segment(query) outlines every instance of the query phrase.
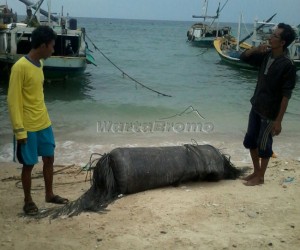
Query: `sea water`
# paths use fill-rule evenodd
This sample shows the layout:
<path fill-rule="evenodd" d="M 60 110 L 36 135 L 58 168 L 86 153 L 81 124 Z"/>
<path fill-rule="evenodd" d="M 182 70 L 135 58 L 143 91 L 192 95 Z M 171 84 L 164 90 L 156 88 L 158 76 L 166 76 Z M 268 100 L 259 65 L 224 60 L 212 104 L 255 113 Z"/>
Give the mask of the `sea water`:
<path fill-rule="evenodd" d="M 46 104 L 51 118 L 56 139 L 56 164 L 85 164 L 92 153 L 104 154 L 117 147 L 141 147 L 183 145 L 187 143 L 212 144 L 231 156 L 232 161 L 243 164 L 250 162 L 249 152 L 243 146 L 242 142 L 247 127 L 248 115 L 251 107 L 249 101 L 255 88 L 257 73 L 233 68 L 222 63 L 215 49 L 197 48 L 187 43 L 186 32 L 193 22 L 79 18 L 78 25 L 86 28 L 89 47 L 92 52 L 98 66 L 88 65 L 86 72 L 81 76 L 63 81 L 46 82 L 44 88 Z M 299 107 L 300 101 L 299 78 L 284 119 L 282 134 L 274 139 L 274 150 L 280 157 L 299 159 L 300 114 Z M 6 99 L 8 85 L 7 80 L 0 83 L 0 161 L 11 161 L 13 153 L 11 124 L 8 115 Z M 237 24 L 231 24 L 234 34 L 237 29 Z M 151 89 L 143 88 L 140 83 Z"/>

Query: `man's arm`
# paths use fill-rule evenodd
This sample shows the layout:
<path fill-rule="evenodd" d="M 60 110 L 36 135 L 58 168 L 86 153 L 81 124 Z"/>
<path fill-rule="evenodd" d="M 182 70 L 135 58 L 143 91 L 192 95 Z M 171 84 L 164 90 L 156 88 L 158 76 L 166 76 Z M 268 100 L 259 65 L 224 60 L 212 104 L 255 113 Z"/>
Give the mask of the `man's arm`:
<path fill-rule="evenodd" d="M 27 137 L 27 131 L 25 131 L 23 123 L 23 103 L 22 86 L 22 82 L 21 71 L 18 69 L 13 68 L 11 74 L 10 78 L 7 98 L 8 106 L 9 113 L 13 129 L 13 131 L 15 135 L 17 140 L 24 139 L 28 138 Z"/>
<path fill-rule="evenodd" d="M 272 132 L 273 135 L 278 135 L 280 134 L 282 129 L 281 125 L 283 118 L 288 106 L 289 100 L 291 98 L 293 89 L 294 89 L 296 82 L 296 68 L 294 64 L 290 65 L 289 63 L 288 65 L 283 76 L 284 82 L 282 89 L 282 93 L 283 95 L 280 106 L 279 112 L 275 120 Z"/>
<path fill-rule="evenodd" d="M 261 44 L 263 45 L 259 45 L 258 47 L 252 47 L 252 48 L 247 50 L 243 53 L 246 57 L 250 56 L 254 54 L 261 54 L 267 52 L 269 49 L 268 45 L 264 44 Z"/>
<path fill-rule="evenodd" d="M 264 44 L 257 47 L 253 47 L 250 49 L 244 51 L 240 56 L 240 60 L 251 65 L 259 67 L 261 64 L 264 57 L 268 51 L 268 46 Z"/>
<path fill-rule="evenodd" d="M 272 131 L 272 134 L 273 136 L 278 135 L 281 133 L 282 128 L 281 124 L 283 119 L 283 117 L 287 109 L 289 100 L 288 98 L 284 96 L 282 99 L 279 112 L 276 119 L 275 119 Z"/>

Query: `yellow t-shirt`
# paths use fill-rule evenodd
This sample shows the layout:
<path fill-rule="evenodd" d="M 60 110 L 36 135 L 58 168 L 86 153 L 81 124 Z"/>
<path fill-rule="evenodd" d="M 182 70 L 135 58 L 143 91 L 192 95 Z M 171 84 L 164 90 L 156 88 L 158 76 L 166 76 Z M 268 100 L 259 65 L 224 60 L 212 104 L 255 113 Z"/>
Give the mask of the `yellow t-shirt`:
<path fill-rule="evenodd" d="M 44 100 L 43 86 L 44 80 L 42 61 L 40 67 L 36 66 L 26 58 L 22 57 L 16 62 L 12 68 L 10 77 L 7 100 L 9 112 L 14 132 L 17 140 L 20 139 L 27 138 L 27 131 L 34 132 L 50 127 L 51 123 Z"/>

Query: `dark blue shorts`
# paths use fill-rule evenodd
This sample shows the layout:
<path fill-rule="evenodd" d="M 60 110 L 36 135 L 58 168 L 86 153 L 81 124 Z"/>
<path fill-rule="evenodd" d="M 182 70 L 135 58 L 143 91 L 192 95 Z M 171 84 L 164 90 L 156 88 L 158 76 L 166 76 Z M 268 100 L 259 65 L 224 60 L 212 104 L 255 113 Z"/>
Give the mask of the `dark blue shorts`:
<path fill-rule="evenodd" d="M 27 132 L 27 143 L 23 144 L 18 144 L 17 147 L 17 158 L 20 163 L 24 165 L 33 165 L 37 163 L 38 163 L 38 156 L 50 157 L 54 156 L 55 143 L 52 128 L 51 126 L 47 128 L 39 131 L 33 132 Z"/>
<path fill-rule="evenodd" d="M 273 152 L 272 147 L 273 141 L 272 134 L 272 130 L 274 122 L 274 121 L 268 119 L 263 117 L 259 114 L 252 109 L 254 108 L 252 108 L 249 115 L 249 120 L 247 132 L 245 136 L 243 144 L 244 144 L 245 148 L 250 149 L 258 149 L 258 151 L 259 157 L 263 158 L 267 158 L 271 157 Z"/>

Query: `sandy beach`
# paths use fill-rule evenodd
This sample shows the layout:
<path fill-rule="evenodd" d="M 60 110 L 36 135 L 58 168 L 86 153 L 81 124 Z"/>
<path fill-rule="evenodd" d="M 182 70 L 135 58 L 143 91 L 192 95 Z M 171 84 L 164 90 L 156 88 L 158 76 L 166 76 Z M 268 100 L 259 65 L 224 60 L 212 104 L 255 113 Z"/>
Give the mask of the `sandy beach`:
<path fill-rule="evenodd" d="M 15 163 L 0 163 L 0 173 L 1 177 L 0 188 L 1 195 L 0 222 L 1 237 L 0 242 L 0 249 L 44 249 L 142 249 L 296 249 L 300 248 L 300 202 L 299 198 L 300 188 L 300 162 L 292 159 L 283 159 L 279 157 L 271 159 L 264 185 L 249 187 L 243 185 L 241 180 L 225 180 L 218 182 L 209 182 L 184 183 L 177 187 L 167 187 L 138 193 L 122 197 L 109 205 L 105 213 L 99 213 L 85 212 L 73 217 L 62 217 L 53 220 L 48 218 L 38 219 L 24 216 L 22 209 L 23 205 L 23 193 L 20 181 L 20 166 Z M 55 192 L 72 200 L 79 198 L 84 192 L 90 188 L 89 176 L 75 164 L 68 165 L 55 165 Z M 41 175 L 42 167 L 40 163 L 34 168 L 32 192 L 34 200 L 40 209 L 56 206 L 44 202 L 44 184 Z M 243 167 L 251 165 L 242 165 L 236 167 Z"/>

